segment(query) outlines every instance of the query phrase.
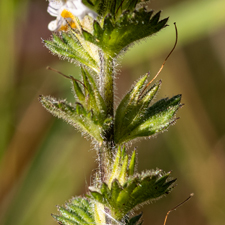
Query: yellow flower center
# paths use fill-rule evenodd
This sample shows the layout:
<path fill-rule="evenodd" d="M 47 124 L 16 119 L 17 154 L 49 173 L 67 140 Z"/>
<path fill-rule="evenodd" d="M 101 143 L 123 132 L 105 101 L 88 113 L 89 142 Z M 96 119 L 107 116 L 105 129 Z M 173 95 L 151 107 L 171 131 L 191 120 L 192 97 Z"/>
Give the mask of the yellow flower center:
<path fill-rule="evenodd" d="M 67 21 L 68 23 L 68 25 L 67 25 L 64 25 L 60 27 L 60 30 L 66 31 L 68 30 L 68 26 L 69 25 L 71 28 L 76 28 L 76 22 L 75 24 L 76 19 L 74 15 L 70 12 L 68 10 L 64 9 L 61 13 L 61 16 L 66 19 L 70 19 L 71 20 Z"/>
<path fill-rule="evenodd" d="M 75 20 L 75 16 L 70 12 L 68 10 L 64 9 L 61 13 L 61 16 L 64 18 L 72 18 L 70 19 Z"/>

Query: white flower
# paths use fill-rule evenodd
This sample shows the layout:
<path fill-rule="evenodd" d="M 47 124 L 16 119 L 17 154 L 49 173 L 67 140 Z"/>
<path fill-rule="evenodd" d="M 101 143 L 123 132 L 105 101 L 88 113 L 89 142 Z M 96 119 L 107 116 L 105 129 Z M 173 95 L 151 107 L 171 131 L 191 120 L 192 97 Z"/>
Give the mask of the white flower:
<path fill-rule="evenodd" d="M 67 30 L 68 26 L 67 23 L 69 23 L 72 28 L 76 27 L 75 22 L 75 17 L 77 17 L 81 20 L 83 19 L 85 15 L 89 15 L 96 19 L 97 15 L 94 11 L 91 10 L 82 3 L 82 0 L 49 0 L 49 5 L 47 10 L 50 15 L 56 17 L 56 20 L 50 22 L 48 26 L 48 29 L 52 31 Z"/>

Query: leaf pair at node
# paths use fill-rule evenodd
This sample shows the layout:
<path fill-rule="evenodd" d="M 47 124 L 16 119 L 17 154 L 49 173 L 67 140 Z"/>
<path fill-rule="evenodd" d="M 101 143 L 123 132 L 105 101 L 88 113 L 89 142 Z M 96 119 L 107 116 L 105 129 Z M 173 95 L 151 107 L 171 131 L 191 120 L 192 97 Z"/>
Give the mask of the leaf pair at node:
<path fill-rule="evenodd" d="M 97 189 L 95 188 L 90 188 L 90 192 L 93 199 L 98 202 L 109 208 L 112 217 L 117 220 L 123 221 L 127 214 L 129 212 L 144 203 L 158 199 L 171 191 L 173 187 L 173 183 L 177 180 L 175 179 L 169 179 L 170 173 L 165 173 L 160 170 L 150 171 L 140 174 L 134 173 L 134 170 L 136 154 L 134 150 L 129 165 L 128 160 L 128 156 L 125 152 L 125 149 L 121 150 L 119 147 L 114 164 L 112 167 L 111 178 L 107 181 L 102 183 L 101 187 Z M 120 167 L 116 170 L 116 166 Z"/>
<path fill-rule="evenodd" d="M 128 164 L 128 156 L 124 148 L 119 147 L 109 174 L 110 174 L 106 182 L 103 182 L 99 188 L 94 187 L 90 187 L 90 196 L 87 198 L 77 197 L 73 199 L 63 207 L 57 207 L 61 215 L 52 215 L 60 224 L 69 225 L 92 225 L 105 224 L 105 218 L 108 217 L 114 221 L 126 225 L 141 225 L 142 223 L 141 219 L 142 214 L 137 215 L 132 217 L 130 213 L 133 210 L 144 203 L 156 200 L 168 193 L 173 189 L 175 180 L 169 177 L 171 172 L 165 173 L 160 170 L 150 171 L 140 174 L 135 173 L 136 150 L 135 152 L 134 150 Z M 107 207 L 110 213 L 108 216 Z"/>
<path fill-rule="evenodd" d="M 116 111 L 115 120 L 107 117 L 106 107 L 105 103 L 93 78 L 86 69 L 82 68 L 82 83 L 80 83 L 71 77 L 76 100 L 75 105 L 70 104 L 63 100 L 56 100 L 56 98 L 40 96 L 40 101 L 45 108 L 54 115 L 65 120 L 67 122 L 77 128 L 83 133 L 87 134 L 96 140 L 97 142 L 102 143 L 107 135 L 111 135 L 114 131 L 114 140 L 116 145 L 120 145 L 128 142 L 140 137 L 148 137 L 163 131 L 176 121 L 175 114 L 180 107 L 181 95 L 178 95 L 171 98 L 164 98 L 150 106 L 152 100 L 156 94 L 161 84 L 161 80 L 145 92 L 143 94 L 148 75 L 143 76 L 121 101 Z M 114 130 L 112 130 L 113 125 L 115 123 Z"/>
<path fill-rule="evenodd" d="M 101 203 L 110 209 L 112 217 L 120 221 L 125 215 L 136 207 L 146 202 L 156 200 L 164 195 L 169 193 L 171 190 L 171 186 L 176 180 L 167 181 L 168 176 L 169 178 L 170 173 L 164 174 L 160 171 L 152 171 L 142 175 L 137 175 L 122 186 L 116 178 L 111 185 L 111 190 L 106 183 L 103 183 L 100 190 L 96 191 L 91 190 L 91 194 L 93 198 L 97 201 Z"/>
<path fill-rule="evenodd" d="M 68 225 L 96 225 L 103 224 L 103 221 L 99 221 L 97 216 L 99 215 L 95 215 L 99 212 L 95 211 L 96 205 L 93 200 L 83 197 L 76 197 L 71 200 L 62 207 L 63 206 L 58 206 L 59 215 L 56 215 L 52 214 L 52 216 L 59 224 Z M 137 215 L 131 218 L 127 217 L 126 217 L 123 224 L 126 225 L 140 225 L 143 223 L 139 222 L 142 216 L 142 214 Z"/>

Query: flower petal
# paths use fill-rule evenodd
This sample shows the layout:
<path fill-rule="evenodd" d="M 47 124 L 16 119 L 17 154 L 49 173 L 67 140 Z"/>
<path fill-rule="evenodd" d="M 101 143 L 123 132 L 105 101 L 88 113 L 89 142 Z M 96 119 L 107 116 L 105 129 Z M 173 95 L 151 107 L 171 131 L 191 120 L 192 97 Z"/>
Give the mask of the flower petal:
<path fill-rule="evenodd" d="M 58 13 L 60 9 L 63 5 L 63 3 L 59 1 L 55 2 L 49 2 L 49 7 L 48 5 L 47 12 L 52 16 L 56 16 L 57 18 L 58 14 Z"/>
<path fill-rule="evenodd" d="M 96 18 L 97 14 L 84 5 L 81 0 L 49 0 L 49 5 L 47 10 L 50 15 L 56 17 L 56 20 L 53 21 L 49 23 L 48 28 L 51 31 L 67 30 L 68 27 L 67 22 L 72 26 L 70 27 L 75 27 L 75 18 L 73 17 L 78 17 L 78 19 L 82 20 L 86 15 L 90 15 L 91 17 Z M 67 12 L 67 13 L 64 12 L 68 11 Z"/>
<path fill-rule="evenodd" d="M 58 26 L 58 21 L 57 20 L 53 20 L 55 21 L 51 21 L 48 25 L 48 29 L 51 31 L 53 31 L 57 30 Z"/>

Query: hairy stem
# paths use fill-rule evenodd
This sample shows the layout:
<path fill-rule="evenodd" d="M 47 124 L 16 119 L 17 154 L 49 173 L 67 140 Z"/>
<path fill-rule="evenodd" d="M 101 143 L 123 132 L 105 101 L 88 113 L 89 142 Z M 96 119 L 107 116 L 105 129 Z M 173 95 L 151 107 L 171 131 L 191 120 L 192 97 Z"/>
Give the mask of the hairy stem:
<path fill-rule="evenodd" d="M 101 62 L 100 85 L 100 89 L 106 105 L 107 117 L 110 121 L 107 127 L 104 131 L 104 142 L 99 151 L 100 156 L 99 156 L 101 167 L 100 169 L 102 172 L 101 176 L 104 182 L 107 180 L 108 167 L 109 168 L 112 162 L 113 158 L 113 153 L 115 144 L 114 143 L 114 67 L 113 58 L 110 56 L 106 54 L 102 53 L 101 56 Z"/>
<path fill-rule="evenodd" d="M 114 74 L 113 61 L 112 57 L 105 54 L 103 56 L 102 54 L 101 65 L 101 74 L 100 74 L 102 82 L 100 85 L 101 85 L 102 94 L 106 104 L 108 117 L 114 117 Z"/>

